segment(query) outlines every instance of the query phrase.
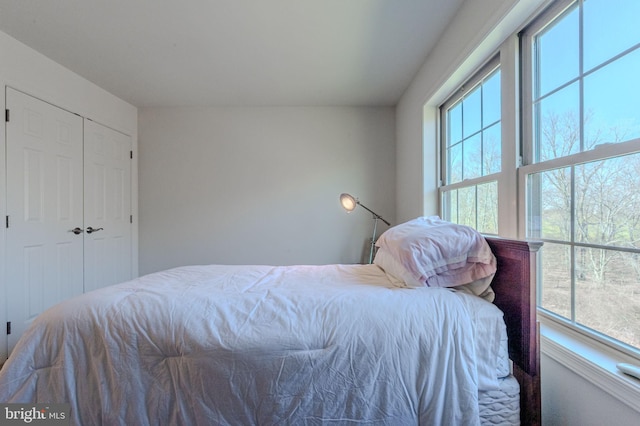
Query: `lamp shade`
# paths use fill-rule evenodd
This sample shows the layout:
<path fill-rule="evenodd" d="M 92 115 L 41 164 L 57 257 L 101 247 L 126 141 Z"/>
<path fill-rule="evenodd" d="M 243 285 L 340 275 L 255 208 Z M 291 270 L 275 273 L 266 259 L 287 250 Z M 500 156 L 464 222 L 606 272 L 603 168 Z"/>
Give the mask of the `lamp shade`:
<path fill-rule="evenodd" d="M 342 206 L 347 212 L 351 212 L 352 211 L 356 208 L 357 204 L 357 202 L 355 198 L 349 194 L 343 192 L 340 196 L 340 202 Z"/>

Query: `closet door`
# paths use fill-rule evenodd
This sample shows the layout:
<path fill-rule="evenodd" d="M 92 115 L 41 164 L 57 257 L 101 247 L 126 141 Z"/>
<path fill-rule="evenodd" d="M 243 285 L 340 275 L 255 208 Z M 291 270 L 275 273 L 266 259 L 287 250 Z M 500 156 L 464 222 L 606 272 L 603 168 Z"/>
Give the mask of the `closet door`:
<path fill-rule="evenodd" d="M 8 337 L 8 350 L 12 350 L 17 340 L 32 320 L 43 311 L 54 304 L 83 292 L 83 150 L 83 118 L 15 90 L 6 88 L 6 105 L 9 112 L 9 120 L 6 124 L 7 164 L 7 201 L 8 223 L 6 242 L 7 313 L 13 331 Z"/>
<path fill-rule="evenodd" d="M 85 252 L 84 273 L 85 277 L 84 288 L 88 291 L 131 279 L 132 268 L 131 263 L 131 171 L 131 140 L 128 136 L 89 120 L 85 119 L 84 134 L 84 198 Z"/>

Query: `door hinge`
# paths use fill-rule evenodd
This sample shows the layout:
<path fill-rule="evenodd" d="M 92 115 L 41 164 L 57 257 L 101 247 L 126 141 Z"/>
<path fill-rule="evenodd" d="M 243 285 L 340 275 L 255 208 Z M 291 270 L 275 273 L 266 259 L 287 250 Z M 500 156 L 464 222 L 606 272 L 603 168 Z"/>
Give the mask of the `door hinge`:
<path fill-rule="evenodd" d="M 10 111 L 9 109 L 5 109 L 5 121 L 8 122 L 10 121 Z"/>
<path fill-rule="evenodd" d="M 133 217 L 134 216 L 130 215 L 130 222 L 132 225 L 133 221 Z"/>
<path fill-rule="evenodd" d="M 6 227 L 8 230 L 9 226 L 9 217 L 7 214 L 6 219 Z"/>
<path fill-rule="evenodd" d="M 130 151 L 130 159 L 133 159 L 133 151 Z"/>
<path fill-rule="evenodd" d="M 10 335 L 12 331 L 11 328 L 11 323 L 9 320 L 6 325 L 6 334 L 9 335 Z"/>

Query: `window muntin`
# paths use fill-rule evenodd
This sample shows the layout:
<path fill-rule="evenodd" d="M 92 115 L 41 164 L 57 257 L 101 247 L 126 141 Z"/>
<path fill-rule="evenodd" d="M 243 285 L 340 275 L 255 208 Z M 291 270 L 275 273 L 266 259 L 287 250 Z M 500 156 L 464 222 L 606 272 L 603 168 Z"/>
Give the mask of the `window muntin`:
<path fill-rule="evenodd" d="M 616 339 L 621 347 L 640 349 L 640 219 L 640 149 L 640 89 L 635 81 L 640 68 L 640 30 L 630 23 L 628 14 L 639 11 L 640 2 L 628 0 L 616 4 L 615 8 L 603 0 L 572 1 L 560 14 L 550 11 L 535 22 L 524 33 L 523 53 L 530 58 L 530 69 L 524 73 L 524 120 L 531 119 L 532 129 L 524 134 L 528 162 L 520 171 L 526 178 L 526 237 L 543 240 L 541 279 L 538 298 L 539 306 L 574 325 L 600 336 L 606 341 Z M 629 28 L 628 33 L 618 30 L 619 26 Z"/>

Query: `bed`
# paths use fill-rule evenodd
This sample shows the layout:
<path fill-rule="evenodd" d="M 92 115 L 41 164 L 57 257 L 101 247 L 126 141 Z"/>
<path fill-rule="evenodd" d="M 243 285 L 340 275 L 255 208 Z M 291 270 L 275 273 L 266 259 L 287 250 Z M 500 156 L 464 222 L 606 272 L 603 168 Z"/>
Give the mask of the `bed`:
<path fill-rule="evenodd" d="M 389 264 L 353 265 L 206 265 L 175 268 L 88 293 L 62 303 L 40 315 L 18 343 L 0 373 L 0 403 L 69 403 L 72 424 L 392 424 L 476 425 L 483 424 L 539 424 L 540 413 L 538 329 L 535 314 L 535 261 L 539 244 L 505 239 L 480 237 L 490 250 L 495 268 L 490 274 L 490 297 L 484 287 L 479 295 L 472 286 L 408 285 Z M 491 263 L 472 262 L 468 251 L 466 264 L 485 269 Z M 409 230 L 415 237 L 414 228 L 399 226 L 391 229 Z"/>

